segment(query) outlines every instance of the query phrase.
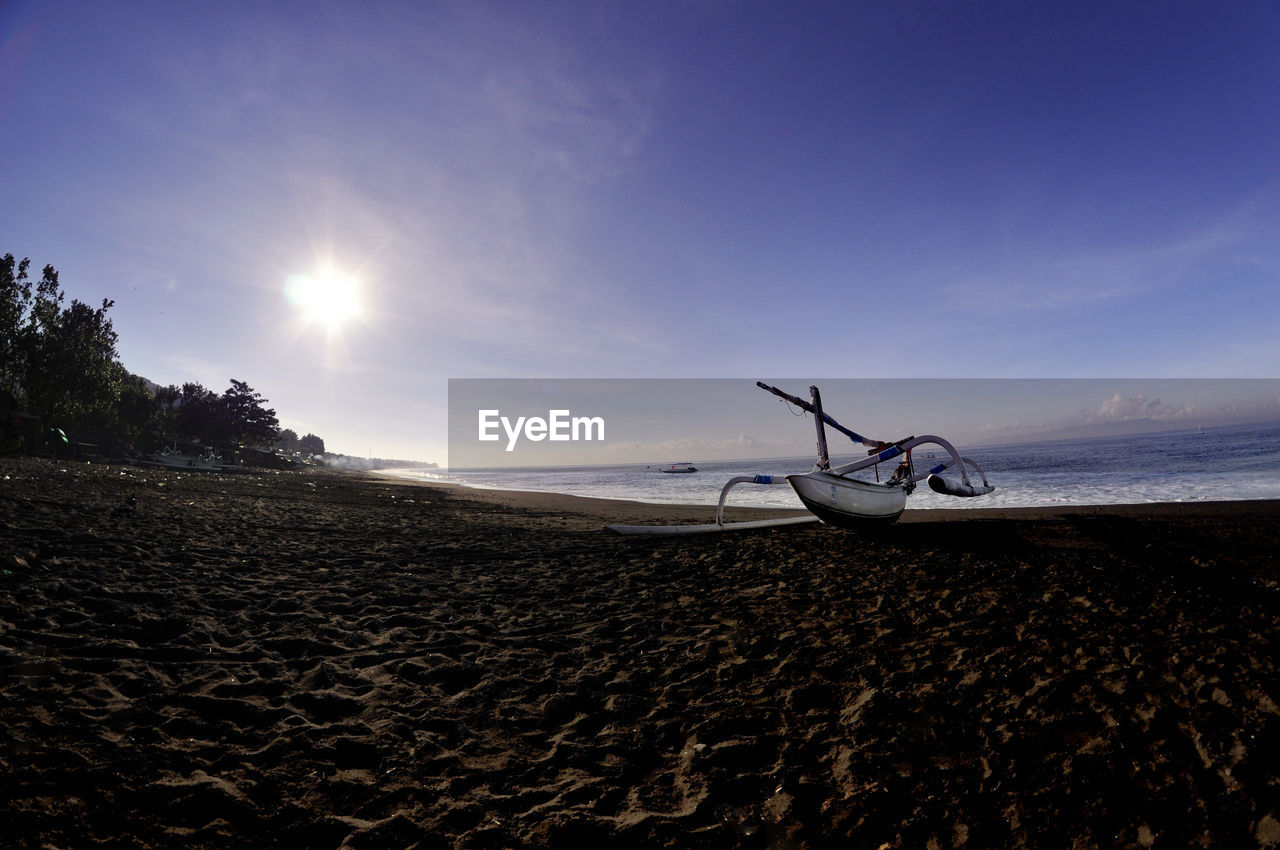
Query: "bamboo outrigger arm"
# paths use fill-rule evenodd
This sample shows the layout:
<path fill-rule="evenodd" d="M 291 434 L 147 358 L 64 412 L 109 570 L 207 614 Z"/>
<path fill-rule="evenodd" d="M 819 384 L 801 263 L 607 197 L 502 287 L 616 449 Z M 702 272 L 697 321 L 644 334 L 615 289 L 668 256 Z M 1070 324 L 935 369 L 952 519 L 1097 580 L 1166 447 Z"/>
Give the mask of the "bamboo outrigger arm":
<path fill-rule="evenodd" d="M 951 457 L 950 461 L 934 466 L 927 471 L 913 476 L 911 480 L 918 481 L 928 477 L 930 487 L 936 492 L 957 496 L 976 496 L 992 492 L 994 488 L 988 482 L 984 471 L 975 461 L 962 457 L 950 442 L 937 435 L 924 435 L 903 440 L 868 458 L 832 468 L 831 473 L 838 475 L 846 475 L 891 459 L 903 454 L 922 444 L 931 443 L 942 447 Z M 954 483 L 940 477 L 940 472 L 953 467 L 957 468 L 961 477 L 961 483 Z M 974 485 L 969 478 L 966 467 L 974 469 L 982 481 L 982 485 Z"/>
<path fill-rule="evenodd" d="M 824 422 L 847 436 L 855 442 L 871 447 L 882 446 L 881 442 L 863 436 L 843 426 L 832 417 L 819 410 L 820 420 Z M 791 403 L 810 413 L 815 413 L 814 405 L 810 402 L 759 381 L 756 381 L 757 386 Z M 816 388 L 811 387 L 811 392 Z"/>

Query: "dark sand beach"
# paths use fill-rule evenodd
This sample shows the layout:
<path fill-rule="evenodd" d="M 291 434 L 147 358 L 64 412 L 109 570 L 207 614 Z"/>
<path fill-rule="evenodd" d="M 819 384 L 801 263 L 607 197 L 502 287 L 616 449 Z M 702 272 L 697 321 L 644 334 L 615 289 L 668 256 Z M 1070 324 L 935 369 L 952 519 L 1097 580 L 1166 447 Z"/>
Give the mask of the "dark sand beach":
<path fill-rule="evenodd" d="M 17 848 L 800 847 L 915 848 L 1280 847 L 1279 504 L 1263 502 L 999 511 L 909 512 L 899 524 L 867 533 L 812 526 L 677 539 L 625 539 L 601 531 L 604 522 L 709 521 L 712 510 L 422 486 L 334 473 L 182 474 L 121 466 L 0 459 L 0 846 Z"/>

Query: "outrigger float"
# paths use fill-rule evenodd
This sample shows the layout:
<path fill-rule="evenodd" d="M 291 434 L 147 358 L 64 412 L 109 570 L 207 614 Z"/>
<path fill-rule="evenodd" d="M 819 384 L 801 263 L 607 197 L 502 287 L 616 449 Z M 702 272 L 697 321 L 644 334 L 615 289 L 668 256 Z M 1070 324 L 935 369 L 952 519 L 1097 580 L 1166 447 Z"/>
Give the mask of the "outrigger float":
<path fill-rule="evenodd" d="M 771 527 L 820 521 L 840 527 L 861 527 L 871 523 L 891 523 L 904 511 L 907 497 L 915 490 L 916 482 L 923 479 L 935 493 L 959 497 L 976 497 L 994 491 L 980 465 L 961 455 L 950 442 L 936 435 L 913 436 L 890 442 L 867 438 L 845 427 L 823 411 L 819 387 L 810 386 L 810 402 L 759 381 L 756 385 L 813 415 L 816 429 L 818 458 L 812 472 L 782 476 L 761 475 L 732 477 L 721 490 L 714 524 L 661 526 L 610 525 L 607 530 L 626 535 L 675 535 Z M 740 484 L 772 485 L 789 484 L 812 515 L 742 522 L 724 523 L 723 514 L 728 491 Z M 868 447 L 868 457 L 834 467 L 830 464 L 825 426 L 829 425 L 856 443 Z M 938 445 L 950 458 L 917 474 L 911 452 L 924 443 Z M 851 477 L 855 473 L 876 466 L 880 463 L 901 458 L 888 481 L 868 481 Z M 946 469 L 958 470 L 959 482 L 941 476 Z M 968 470 L 975 472 L 982 484 L 971 482 Z"/>

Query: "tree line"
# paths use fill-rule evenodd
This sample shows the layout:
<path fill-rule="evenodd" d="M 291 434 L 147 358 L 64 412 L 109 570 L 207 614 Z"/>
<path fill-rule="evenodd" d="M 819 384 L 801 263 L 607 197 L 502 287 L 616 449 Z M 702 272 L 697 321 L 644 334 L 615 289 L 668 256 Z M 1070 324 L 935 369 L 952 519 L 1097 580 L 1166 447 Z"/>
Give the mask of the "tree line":
<path fill-rule="evenodd" d="M 19 414 L 39 416 L 44 426 L 60 428 L 69 433 L 91 434 L 100 441 L 105 434 L 127 445 L 143 446 L 146 442 L 185 441 L 220 447 L 245 446 L 260 448 L 275 446 L 316 454 L 324 452 L 323 440 L 312 434 L 299 438 L 295 432 L 280 428 L 276 413 L 259 393 L 243 381 L 232 378 L 229 387 L 220 394 L 196 382 L 160 387 L 128 371 L 119 360 L 116 344 L 119 339 L 107 314 L 115 302 L 105 299 L 95 308 L 74 299 L 65 307 L 57 269 L 46 264 L 38 280 L 31 280 L 29 259 L 16 260 L 11 253 L 0 259 L 0 412 L 8 411 L 4 424 L 11 424 Z"/>

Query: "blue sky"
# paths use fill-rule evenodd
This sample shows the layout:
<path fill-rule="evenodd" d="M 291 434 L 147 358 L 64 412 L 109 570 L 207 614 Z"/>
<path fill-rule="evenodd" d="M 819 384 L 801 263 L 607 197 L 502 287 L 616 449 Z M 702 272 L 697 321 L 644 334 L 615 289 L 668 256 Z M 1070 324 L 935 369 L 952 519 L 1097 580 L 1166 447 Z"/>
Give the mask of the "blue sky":
<path fill-rule="evenodd" d="M 436 460 L 445 452 L 446 379 L 490 377 L 1277 377 L 1280 373 L 1280 7 L 1275 3 L 368 3 L 74 3 L 6 1 L 0 4 L 0 250 L 58 266 L 68 295 L 93 303 L 111 297 L 123 363 L 159 383 L 247 381 L 271 400 L 287 427 L 319 433 L 335 451 Z M 363 314 L 332 326 L 312 321 L 284 295 L 287 280 L 329 267 L 359 282 Z"/>

